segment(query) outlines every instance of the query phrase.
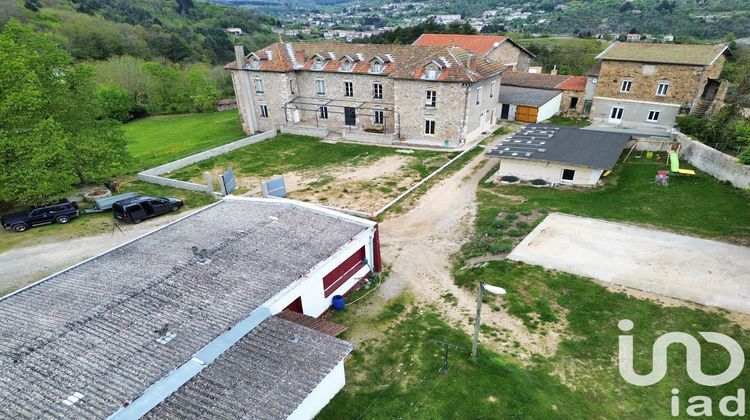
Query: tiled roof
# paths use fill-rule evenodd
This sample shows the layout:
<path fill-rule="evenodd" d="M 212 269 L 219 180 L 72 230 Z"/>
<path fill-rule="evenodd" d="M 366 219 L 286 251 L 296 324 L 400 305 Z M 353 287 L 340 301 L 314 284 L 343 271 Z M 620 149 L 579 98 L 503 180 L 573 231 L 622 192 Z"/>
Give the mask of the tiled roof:
<path fill-rule="evenodd" d="M 504 42 L 509 41 L 532 57 L 535 56 L 521 45 L 510 38 L 499 35 L 472 35 L 450 34 L 423 34 L 412 44 L 419 46 L 456 46 L 483 56 L 487 54 L 495 48 Z"/>
<path fill-rule="evenodd" d="M 554 89 L 559 85 L 569 79 L 572 76 L 563 75 L 541 74 L 517 72 L 509 72 L 503 74 L 501 82 L 502 85 L 514 86 L 541 89 Z"/>
<path fill-rule="evenodd" d="M 555 87 L 556 90 L 585 91 L 586 86 L 587 82 L 587 78 L 584 76 L 570 76 L 568 79 L 562 82 Z"/>
<path fill-rule="evenodd" d="M 288 417 L 321 381 L 352 349 L 351 344 L 278 317 L 269 317 L 238 342 L 222 356 L 152 410 L 145 418 L 154 419 L 172 418 L 177 419 L 283 419 Z"/>
<path fill-rule="evenodd" d="M 671 44 L 637 43 L 627 42 L 615 42 L 596 57 L 600 59 L 605 60 L 628 61 L 654 63 L 676 64 L 705 66 L 711 64 L 722 54 L 731 54 L 725 44 L 707 45 Z"/>
<path fill-rule="evenodd" d="M 15 293 L 0 299 L 0 412 L 9 418 L 67 417 L 74 418 L 104 418 L 139 397 L 148 387 L 192 358 L 198 351 L 246 317 L 370 226 L 369 221 L 361 223 L 304 205 L 283 201 L 257 200 L 245 201 L 223 201 Z M 194 246 L 207 250 L 208 263 L 203 265 L 190 249 Z"/>
<path fill-rule="evenodd" d="M 472 57 L 470 68 L 467 67 L 469 51 L 456 47 L 439 47 L 385 44 L 356 44 L 328 41 L 330 42 L 313 42 L 275 43 L 254 53 L 262 58 L 259 71 L 293 71 L 298 70 L 332 72 L 338 72 L 343 58 L 347 56 L 355 60 L 351 73 L 367 74 L 372 60 L 377 56 L 387 62 L 381 74 L 392 78 L 409 79 L 420 79 L 427 64 L 434 62 L 442 67 L 438 81 L 473 82 L 499 73 L 506 69 L 503 65 L 478 56 Z M 312 70 L 313 60 L 317 55 L 325 59 L 324 67 L 320 70 Z M 235 61 L 224 66 L 230 69 L 237 69 Z M 271 57 L 260 55 L 266 51 L 271 51 Z"/>

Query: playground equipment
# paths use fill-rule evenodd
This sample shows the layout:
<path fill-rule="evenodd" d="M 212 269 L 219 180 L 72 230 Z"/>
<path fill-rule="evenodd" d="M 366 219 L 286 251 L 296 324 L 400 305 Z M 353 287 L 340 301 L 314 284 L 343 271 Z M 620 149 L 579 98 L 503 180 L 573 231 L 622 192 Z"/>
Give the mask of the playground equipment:
<path fill-rule="evenodd" d="M 695 171 L 688 169 L 680 169 L 679 164 L 679 160 L 678 153 L 681 147 L 682 146 L 678 145 L 676 150 L 670 150 L 668 153 L 668 159 L 667 163 L 669 166 L 671 172 L 683 175 L 695 175 Z"/>

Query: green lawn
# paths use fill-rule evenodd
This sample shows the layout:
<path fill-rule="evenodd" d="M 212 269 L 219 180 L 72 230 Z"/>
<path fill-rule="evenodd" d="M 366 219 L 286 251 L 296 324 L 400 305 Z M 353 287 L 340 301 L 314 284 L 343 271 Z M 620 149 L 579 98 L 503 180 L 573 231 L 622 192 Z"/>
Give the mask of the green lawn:
<path fill-rule="evenodd" d="M 423 177 L 436 168 L 422 164 L 422 159 L 442 155 L 449 158 L 455 155 L 438 152 L 419 151 L 409 154 L 399 154 L 394 148 L 344 143 L 333 144 L 321 142 L 319 138 L 286 134 L 282 134 L 270 140 L 254 144 L 173 172 L 168 176 L 181 180 L 188 180 L 200 176 L 203 172 L 216 168 L 233 168 L 236 174 L 265 177 L 288 172 L 339 165 L 349 165 L 354 166 L 372 162 L 382 157 L 396 155 L 413 157 L 411 167 Z"/>
<path fill-rule="evenodd" d="M 698 171 L 697 176 L 670 176 L 670 185 L 666 187 L 658 185 L 653 182 L 657 169 L 664 169 L 655 159 L 635 158 L 636 152 L 628 158 L 627 163 L 618 165 L 603 187 L 590 190 L 563 190 L 548 188 L 535 188 L 527 186 L 482 186 L 478 196 L 482 204 L 478 224 L 487 225 L 499 209 L 519 210 L 541 208 L 583 216 L 616 221 L 627 221 L 700 236 L 735 238 L 744 242 L 750 240 L 750 194 Z M 507 200 L 496 199 L 498 194 L 522 197 L 528 201 L 520 204 Z"/>
<path fill-rule="evenodd" d="M 555 115 L 544 122 L 556 126 L 565 126 L 584 127 L 589 125 L 592 123 L 587 119 L 579 119 Z"/>
<path fill-rule="evenodd" d="M 128 169 L 131 173 L 156 166 L 203 151 L 246 137 L 242 130 L 237 110 L 229 110 L 221 112 L 158 116 L 141 119 L 124 125 L 125 134 L 128 141 L 127 149 L 134 159 L 133 167 Z"/>

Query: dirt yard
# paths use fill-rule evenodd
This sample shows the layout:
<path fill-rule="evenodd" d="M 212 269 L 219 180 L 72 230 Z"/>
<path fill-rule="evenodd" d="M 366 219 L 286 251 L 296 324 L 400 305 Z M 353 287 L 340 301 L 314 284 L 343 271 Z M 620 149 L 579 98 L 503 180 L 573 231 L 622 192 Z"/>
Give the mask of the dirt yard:
<path fill-rule="evenodd" d="M 508 255 L 509 259 L 537 265 L 661 295 L 734 311 L 750 314 L 750 248 L 629 225 L 561 214 L 552 213 Z"/>
<path fill-rule="evenodd" d="M 426 167 L 437 168 L 450 159 L 450 155 L 442 154 L 419 161 L 405 151 L 402 155 L 386 156 L 367 164 L 356 166 L 332 166 L 278 174 L 284 177 L 288 198 L 341 208 L 371 213 L 379 209 L 422 178 L 419 172 L 415 169 L 414 164 L 418 163 Z M 260 183 L 270 177 L 243 176 L 236 173 L 238 187 L 244 196 L 261 196 Z M 216 180 L 223 170 L 218 168 L 212 171 Z M 194 182 L 202 182 L 197 177 Z"/>

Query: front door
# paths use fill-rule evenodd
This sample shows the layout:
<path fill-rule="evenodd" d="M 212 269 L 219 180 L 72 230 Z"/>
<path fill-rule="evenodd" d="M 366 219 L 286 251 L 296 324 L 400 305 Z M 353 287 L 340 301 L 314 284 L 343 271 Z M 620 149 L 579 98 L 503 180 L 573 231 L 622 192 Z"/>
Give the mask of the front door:
<path fill-rule="evenodd" d="M 506 120 L 509 118 L 510 105 L 508 104 L 502 104 L 501 109 L 501 119 Z"/>
<path fill-rule="evenodd" d="M 612 107 L 610 112 L 609 121 L 610 123 L 619 124 L 622 122 L 624 110 L 622 107 Z"/>
<path fill-rule="evenodd" d="M 346 107 L 344 108 L 345 114 L 345 124 L 348 126 L 355 126 L 356 124 L 356 112 L 354 107 Z"/>

